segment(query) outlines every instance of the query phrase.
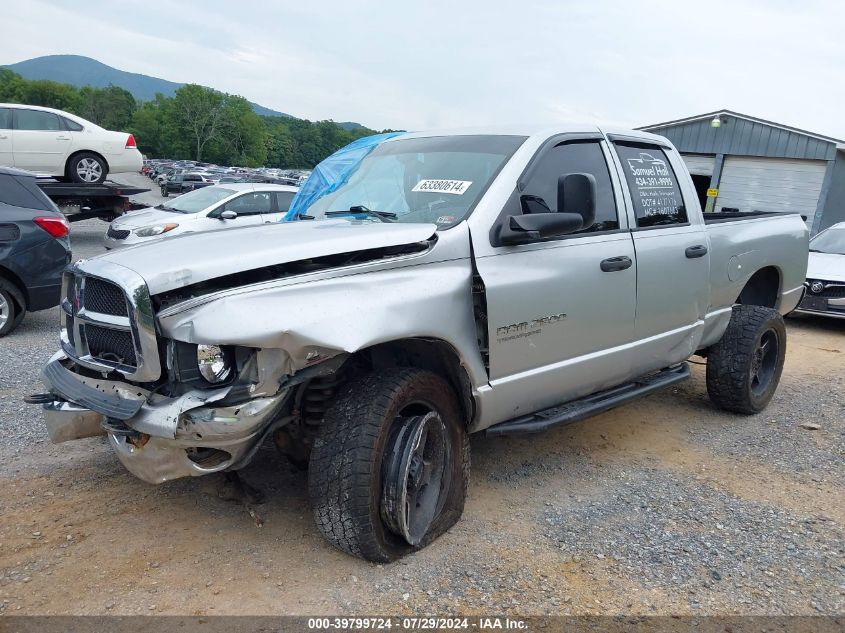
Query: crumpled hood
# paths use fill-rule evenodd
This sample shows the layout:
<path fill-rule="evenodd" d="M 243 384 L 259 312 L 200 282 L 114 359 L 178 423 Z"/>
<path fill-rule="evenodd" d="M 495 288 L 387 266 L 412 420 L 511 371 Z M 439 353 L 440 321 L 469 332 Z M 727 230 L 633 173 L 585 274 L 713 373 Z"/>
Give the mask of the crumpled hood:
<path fill-rule="evenodd" d="M 809 252 L 807 279 L 816 279 L 820 280 L 845 282 L 845 255 Z"/>
<path fill-rule="evenodd" d="M 318 221 L 301 221 L 244 227 L 228 230 L 175 236 L 104 254 L 97 258 L 131 269 L 144 278 L 152 295 L 231 274 L 269 266 L 341 253 L 348 253 L 374 248 L 399 246 L 425 241 L 437 231 L 434 224 L 377 223 L 369 221 L 322 220 Z"/>
<path fill-rule="evenodd" d="M 190 218 L 193 219 L 193 214 L 188 215 L 175 212 L 169 212 L 152 207 L 130 212 L 125 214 L 114 220 L 111 224 L 116 229 L 127 229 L 129 230 L 155 224 L 172 223 L 179 223 L 180 219 Z"/>

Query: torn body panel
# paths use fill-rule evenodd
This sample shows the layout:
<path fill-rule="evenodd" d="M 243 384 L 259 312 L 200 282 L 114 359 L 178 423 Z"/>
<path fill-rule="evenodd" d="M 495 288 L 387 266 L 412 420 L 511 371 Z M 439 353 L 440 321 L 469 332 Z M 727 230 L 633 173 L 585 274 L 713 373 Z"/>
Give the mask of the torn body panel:
<path fill-rule="evenodd" d="M 161 377 L 154 382 L 139 384 L 112 379 L 119 373 L 96 370 L 60 353 L 63 373 L 44 377 L 55 400 L 47 404 L 49 419 L 57 421 L 54 436 L 59 441 L 93 434 L 100 423 L 123 464 L 138 477 L 152 483 L 241 467 L 247 463 L 266 436 L 293 421 L 303 422 L 294 395 L 336 373 L 354 353 L 398 341 L 435 341 L 459 359 L 463 370 L 458 382 L 468 398 L 487 382 L 486 372 L 475 335 L 468 229 L 463 224 L 433 239 L 428 225 L 397 231 L 368 223 L 373 233 L 366 239 L 355 232 L 357 241 L 372 248 L 339 258 L 334 268 L 322 260 L 267 265 L 239 272 L 232 288 L 226 277 L 191 287 L 171 288 L 159 278 L 157 287 L 165 294 L 151 294 L 159 309 L 154 327 L 163 362 L 155 368 Z M 190 364 L 196 353 L 176 346 L 205 344 L 230 349 L 236 361 L 236 376 L 220 386 L 205 382 Z M 99 260 L 90 260 L 81 274 L 97 276 Z M 127 401 L 136 409 L 115 419 L 109 410 L 123 410 Z M 294 428 L 290 436 L 309 441 L 306 435 Z M 82 408 L 77 401 L 83 393 L 89 395 Z M 400 245 L 400 240 L 423 238 L 431 238 Z M 334 236 L 346 232 L 325 226 Z M 476 412 L 478 403 L 465 409 Z M 252 256 L 250 266 L 259 262 Z"/>
<path fill-rule="evenodd" d="M 362 265 L 344 274 L 324 274 L 305 282 L 299 278 L 221 292 L 193 301 L 193 307 L 175 306 L 159 315 L 159 327 L 166 337 L 189 343 L 244 346 L 261 350 L 259 366 L 280 367 L 284 374 L 291 375 L 309 366 L 342 353 L 352 353 L 383 343 L 409 338 L 429 338 L 445 341 L 457 351 L 475 387 L 486 383 L 486 373 L 476 340 L 471 289 L 472 275 L 466 227 L 458 226 L 443 235 L 430 252 L 399 262 Z"/>

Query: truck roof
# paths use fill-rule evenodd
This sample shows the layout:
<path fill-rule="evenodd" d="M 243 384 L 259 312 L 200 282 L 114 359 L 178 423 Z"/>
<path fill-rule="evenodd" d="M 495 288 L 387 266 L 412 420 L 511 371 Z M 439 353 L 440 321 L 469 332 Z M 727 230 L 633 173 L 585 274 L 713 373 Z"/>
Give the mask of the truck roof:
<path fill-rule="evenodd" d="M 614 126 L 597 126 L 596 124 L 573 122 L 548 125 L 517 124 L 429 130 L 423 131 L 409 132 L 393 139 L 386 139 L 385 143 L 410 138 L 420 138 L 440 136 L 491 135 L 507 135 L 546 138 L 559 134 L 574 133 L 593 133 L 616 134 L 646 140 L 666 142 L 665 137 L 643 131 Z"/>

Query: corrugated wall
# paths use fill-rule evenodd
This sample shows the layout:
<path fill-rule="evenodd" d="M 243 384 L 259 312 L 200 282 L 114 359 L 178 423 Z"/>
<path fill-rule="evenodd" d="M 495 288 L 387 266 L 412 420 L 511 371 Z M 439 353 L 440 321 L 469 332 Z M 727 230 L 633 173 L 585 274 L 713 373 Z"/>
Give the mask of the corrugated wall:
<path fill-rule="evenodd" d="M 713 129 L 709 119 L 656 127 L 643 128 L 653 133 L 665 136 L 670 139 L 681 153 L 720 154 L 822 160 L 833 160 L 836 154 L 835 144 L 799 133 L 785 130 L 765 124 L 725 115 L 721 127 Z"/>
<path fill-rule="evenodd" d="M 841 222 L 845 222 L 845 153 L 840 150 L 837 154 L 831 180 L 824 204 L 822 209 L 820 209 L 821 217 L 818 223 L 818 230 L 823 230 L 834 224 Z"/>

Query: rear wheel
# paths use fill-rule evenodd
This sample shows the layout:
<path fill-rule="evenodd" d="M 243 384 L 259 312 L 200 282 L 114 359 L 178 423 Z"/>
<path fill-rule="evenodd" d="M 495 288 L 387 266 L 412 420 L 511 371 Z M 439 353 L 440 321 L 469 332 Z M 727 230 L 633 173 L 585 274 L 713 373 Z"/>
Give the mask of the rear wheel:
<path fill-rule="evenodd" d="M 776 391 L 783 370 L 786 348 L 786 332 L 783 318 L 776 310 L 760 306 L 738 305 L 733 308 L 732 317 L 722 339 L 708 349 L 706 375 L 708 395 L 713 402 L 723 409 L 744 414 L 758 413 L 766 407 Z"/>
<path fill-rule="evenodd" d="M 99 183 L 104 182 L 108 174 L 108 170 L 105 161 L 95 154 L 88 152 L 83 152 L 72 156 L 67 165 L 66 174 L 72 181 L 82 183 Z"/>
<path fill-rule="evenodd" d="M 342 550 L 371 561 L 388 562 L 427 545 L 453 525 L 462 514 L 469 476 L 469 443 L 457 399 L 450 385 L 433 373 L 417 369 L 395 369 L 365 375 L 347 385 L 327 411 L 311 454 L 309 468 L 309 492 L 317 526 L 327 539 Z"/>
<path fill-rule="evenodd" d="M 23 296 L 16 287 L 0 278 L 0 337 L 4 336 L 14 330 L 24 318 L 26 310 L 26 304 Z"/>

